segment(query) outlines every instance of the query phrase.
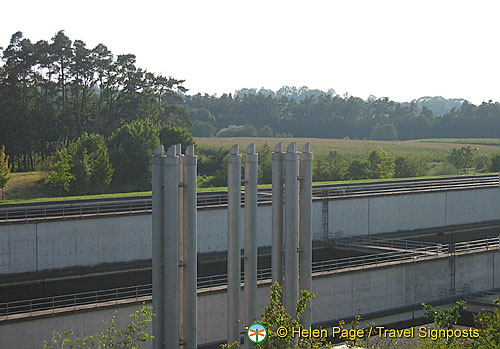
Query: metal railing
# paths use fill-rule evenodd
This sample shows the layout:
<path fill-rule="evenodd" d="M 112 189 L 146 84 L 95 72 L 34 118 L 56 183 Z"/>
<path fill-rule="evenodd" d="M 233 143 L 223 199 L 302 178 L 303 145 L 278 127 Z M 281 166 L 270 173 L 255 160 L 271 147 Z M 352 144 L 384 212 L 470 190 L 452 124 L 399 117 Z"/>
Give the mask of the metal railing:
<path fill-rule="evenodd" d="M 355 269 L 362 269 L 384 265 L 441 257 L 454 253 L 471 253 L 485 250 L 500 249 L 500 236 L 478 240 L 456 243 L 453 252 L 447 244 L 438 244 L 434 246 L 423 247 L 412 250 L 382 253 L 316 262 L 312 265 L 313 273 L 317 275 L 339 271 L 347 271 Z M 47 311 L 59 308 L 74 308 L 85 305 L 109 302 L 117 302 L 124 299 L 137 300 L 141 297 L 149 297 L 152 293 L 152 284 L 134 286 L 64 295 L 11 302 L 0 303 L 0 322 L 2 316 L 6 319 L 15 314 L 26 313 L 33 314 L 40 311 Z M 227 274 L 221 274 L 208 276 L 197 277 L 197 289 L 205 289 L 223 286 L 227 284 Z M 258 282 L 271 279 L 271 268 L 258 269 Z M 244 274 L 242 273 L 240 282 L 244 282 Z"/>
<path fill-rule="evenodd" d="M 0 222 L 9 222 L 33 220 L 41 220 L 93 216 L 151 212 L 152 207 L 151 196 L 133 197 L 84 199 L 50 202 L 0 204 Z M 456 177 L 449 178 L 389 181 L 324 185 L 314 185 L 313 190 L 313 199 L 330 199 L 348 196 L 362 196 L 395 194 L 419 192 L 442 190 L 455 190 L 499 186 L 499 180 L 498 175 L 484 175 L 482 176 Z M 213 192 L 198 192 L 197 201 L 198 208 L 220 207 L 227 205 L 227 191 L 215 191 Z M 258 199 L 259 204 L 270 203 L 272 199 L 271 188 L 259 188 Z M 244 199 L 242 195 L 242 204 Z"/>
<path fill-rule="evenodd" d="M 404 250 L 424 248 L 425 247 L 435 247 L 438 245 L 434 243 L 413 240 L 397 239 L 398 238 L 391 239 L 378 237 L 366 236 L 347 236 L 334 239 L 333 242 L 336 245 L 355 247 L 378 248 L 387 248 Z"/>

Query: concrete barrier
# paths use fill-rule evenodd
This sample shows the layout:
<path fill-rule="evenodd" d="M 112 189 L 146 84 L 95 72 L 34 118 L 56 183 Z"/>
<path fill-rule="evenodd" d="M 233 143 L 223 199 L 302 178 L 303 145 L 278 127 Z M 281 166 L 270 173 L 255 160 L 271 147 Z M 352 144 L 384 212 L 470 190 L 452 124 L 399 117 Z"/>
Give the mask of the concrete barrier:
<path fill-rule="evenodd" d="M 322 276 L 313 278 L 312 290 L 317 296 L 312 302 L 313 322 L 327 321 L 359 314 L 363 314 L 412 305 L 439 299 L 442 288 L 448 289 L 451 276 L 449 259 L 445 257 L 439 259 L 420 261 Z M 109 320 L 117 311 L 117 324 L 122 326 L 129 321 L 128 315 L 138 309 L 139 305 L 105 308 L 79 312 L 73 312 L 61 315 L 16 322 L 0 323 L 0 348 L 39 348 L 43 340 L 49 340 L 53 330 L 65 331 L 71 329 L 78 333 L 83 330 L 88 334 L 96 332 L 102 327 L 101 319 Z M 491 250 L 485 252 L 456 256 L 455 271 L 455 283 L 458 290 L 467 284 L 471 291 L 479 291 L 500 287 L 500 250 Z M 217 291 L 198 293 L 198 343 L 202 344 L 226 339 L 226 326 L 227 306 L 225 289 Z M 257 314 L 261 314 L 268 303 L 269 287 L 266 285 L 257 289 Z"/>
<path fill-rule="evenodd" d="M 0 275 L 7 275 L 28 272 L 36 272 L 82 266 L 91 266 L 106 263 L 124 262 L 151 259 L 151 214 L 146 215 L 126 215 L 94 218 L 90 219 L 77 219 L 0 225 Z M 326 206 L 321 200 L 314 200 L 313 205 L 313 236 L 316 241 L 325 235 L 325 226 L 330 236 L 337 232 L 353 235 L 362 235 L 465 224 L 496 220 L 500 219 L 500 190 L 496 188 L 464 190 L 342 199 L 328 201 Z M 227 250 L 227 213 L 224 207 L 198 210 L 198 253 L 222 252 Z M 258 230 L 257 234 L 258 246 L 271 246 L 271 205 L 260 205 L 258 209 Z M 241 220 L 241 249 L 244 241 L 243 230 L 244 220 Z"/>

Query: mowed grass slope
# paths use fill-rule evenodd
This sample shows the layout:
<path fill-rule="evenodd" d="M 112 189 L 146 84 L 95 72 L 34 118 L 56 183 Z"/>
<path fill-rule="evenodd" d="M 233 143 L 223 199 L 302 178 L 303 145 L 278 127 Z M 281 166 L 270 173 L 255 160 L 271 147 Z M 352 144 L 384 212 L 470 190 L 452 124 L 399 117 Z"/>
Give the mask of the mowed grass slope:
<path fill-rule="evenodd" d="M 368 154 L 373 150 L 382 148 L 394 156 L 403 155 L 414 155 L 421 156 L 428 159 L 443 159 L 451 149 L 469 145 L 479 149 L 479 153 L 492 154 L 490 153 L 500 152 L 500 148 L 496 139 L 491 139 L 492 143 L 487 143 L 486 139 L 481 139 L 482 143 L 467 143 L 468 139 L 455 139 L 448 141 L 445 139 L 421 140 L 401 141 L 385 141 L 363 140 L 307 138 L 260 138 L 248 137 L 226 138 L 212 138 L 196 137 L 195 140 L 198 145 L 206 147 L 223 147 L 228 149 L 235 144 L 240 144 L 240 151 L 244 152 L 247 146 L 254 142 L 258 148 L 267 143 L 272 148 L 280 142 L 283 142 L 285 152 L 288 144 L 294 141 L 298 143 L 299 150 L 305 143 L 309 142 L 314 153 L 320 155 L 327 154 L 333 150 L 354 156 L 364 156 Z M 476 139 L 470 141 L 479 141 Z"/>
<path fill-rule="evenodd" d="M 35 171 L 33 172 L 23 172 L 11 173 L 11 178 L 4 189 L 4 200 L 19 199 L 32 199 L 47 196 L 47 192 L 45 190 L 44 183 L 49 173 L 45 171 Z M 0 194 L 0 200 L 1 198 L 1 192 Z"/>

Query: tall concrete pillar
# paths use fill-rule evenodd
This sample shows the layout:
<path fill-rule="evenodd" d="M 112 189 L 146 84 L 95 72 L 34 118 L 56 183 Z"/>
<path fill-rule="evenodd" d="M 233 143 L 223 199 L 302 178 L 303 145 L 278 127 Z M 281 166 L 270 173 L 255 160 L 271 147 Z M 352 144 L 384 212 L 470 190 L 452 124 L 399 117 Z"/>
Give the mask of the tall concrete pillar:
<path fill-rule="evenodd" d="M 241 252 L 240 241 L 240 220 L 241 198 L 241 157 L 237 143 L 231 149 L 228 159 L 228 248 L 227 267 L 228 275 L 227 298 L 228 305 L 227 322 L 227 327 L 228 343 L 230 344 L 240 339 L 240 315 L 239 311 L 240 299 L 241 277 L 241 265 L 240 256 Z"/>
<path fill-rule="evenodd" d="M 285 269 L 284 273 L 283 302 L 285 307 L 290 315 L 295 316 L 298 297 L 298 225 L 299 221 L 298 202 L 298 153 L 296 149 L 296 143 L 294 142 L 288 146 L 287 151 L 284 155 L 285 187 L 285 232 L 284 236 L 285 242 L 284 261 Z"/>
<path fill-rule="evenodd" d="M 245 156 L 245 249 L 244 269 L 245 321 L 245 325 L 249 326 L 256 321 L 256 304 L 257 282 L 257 202 L 258 180 L 258 155 L 255 151 L 255 144 L 250 144 L 247 149 Z"/>
<path fill-rule="evenodd" d="M 163 259 L 165 280 L 164 284 L 165 294 L 165 298 L 164 319 L 165 319 L 164 329 L 165 339 L 164 337 L 165 348 L 177 348 L 179 345 L 179 305 L 178 284 L 179 262 L 179 254 L 178 247 L 179 239 L 178 218 L 179 214 L 178 205 L 179 181 L 179 158 L 176 154 L 176 146 L 174 145 L 167 150 L 167 155 L 164 159 L 163 179 L 164 207 L 164 218 L 163 222 L 164 236 L 163 246 L 164 252 Z"/>
<path fill-rule="evenodd" d="M 184 280 L 183 282 L 184 273 L 183 269 L 185 264 L 184 261 L 184 249 L 183 244 L 184 240 L 183 217 L 183 207 L 184 199 L 183 201 L 184 191 L 180 188 L 178 196 L 178 208 L 179 214 L 178 218 L 179 230 L 179 242 L 178 246 L 179 260 L 179 267 L 178 282 L 179 288 L 178 292 L 179 306 L 179 337 L 182 343 L 185 337 L 184 330 L 184 311 L 183 307 L 184 301 L 184 289 L 183 291 Z M 176 144 L 176 155 L 179 156 L 179 166 L 178 170 L 179 178 L 179 183 L 183 183 L 183 161 L 182 148 L 181 144 Z"/>
<path fill-rule="evenodd" d="M 152 261 L 152 288 L 153 295 L 152 297 L 153 311 L 157 316 L 153 318 L 153 333 L 154 337 L 153 344 L 154 349 L 164 348 L 164 307 L 165 303 L 164 294 L 165 296 L 164 267 L 161 261 L 163 253 L 163 222 L 164 218 L 163 201 L 163 173 L 164 149 L 162 144 L 155 149 L 152 159 Z"/>
<path fill-rule="evenodd" d="M 309 143 L 303 146 L 302 151 L 299 156 L 299 174 L 300 178 L 299 203 L 299 215 L 300 219 L 299 226 L 299 248 L 300 252 L 299 265 L 299 289 L 312 292 L 312 161 L 313 157 L 311 152 Z M 305 328 L 311 327 L 311 306 L 308 306 L 302 316 L 302 323 Z"/>
<path fill-rule="evenodd" d="M 197 158 L 194 154 L 194 146 L 190 145 L 185 149 L 185 154 L 182 158 L 183 180 L 183 246 L 183 265 L 183 302 L 182 306 L 183 312 L 183 329 L 185 348 L 197 348 L 197 246 Z"/>
<path fill-rule="evenodd" d="M 272 248 L 271 255 L 272 277 L 272 283 L 278 282 L 283 287 L 283 204 L 284 206 L 283 197 L 284 192 L 283 187 L 283 162 L 282 143 L 280 142 L 275 148 L 272 154 Z"/>

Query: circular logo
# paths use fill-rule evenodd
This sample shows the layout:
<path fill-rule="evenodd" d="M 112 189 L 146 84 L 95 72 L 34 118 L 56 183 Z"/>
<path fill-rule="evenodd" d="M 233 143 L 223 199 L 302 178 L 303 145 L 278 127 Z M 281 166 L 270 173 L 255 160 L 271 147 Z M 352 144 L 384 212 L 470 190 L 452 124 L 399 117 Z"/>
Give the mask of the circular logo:
<path fill-rule="evenodd" d="M 248 337 L 252 343 L 260 343 L 264 341 L 266 339 L 267 335 L 267 331 L 265 327 L 259 323 L 255 323 L 248 327 L 247 334 Z"/>

